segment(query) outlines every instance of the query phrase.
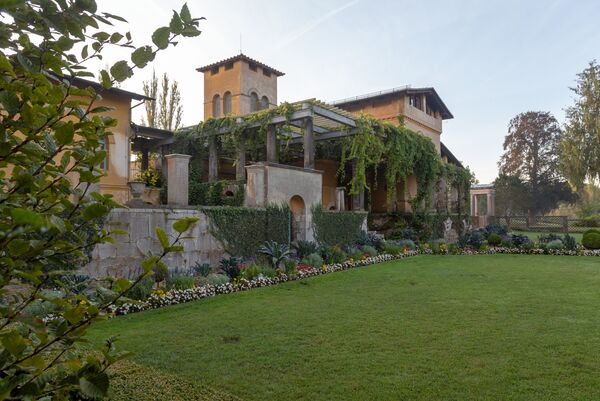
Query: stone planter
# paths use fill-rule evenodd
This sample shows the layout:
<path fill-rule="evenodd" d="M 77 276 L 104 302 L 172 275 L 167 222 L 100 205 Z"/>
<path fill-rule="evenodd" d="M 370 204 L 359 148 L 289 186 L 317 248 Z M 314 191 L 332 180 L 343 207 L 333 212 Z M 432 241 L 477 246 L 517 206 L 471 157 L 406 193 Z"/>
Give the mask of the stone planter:
<path fill-rule="evenodd" d="M 160 190 L 159 188 L 151 187 L 146 187 L 143 193 L 141 198 L 146 204 L 155 205 L 160 205 Z"/>
<path fill-rule="evenodd" d="M 141 198 L 144 193 L 146 186 L 145 182 L 135 181 L 130 181 L 128 183 L 132 197 L 127 204 L 127 206 L 134 207 L 142 207 L 147 205 Z"/>

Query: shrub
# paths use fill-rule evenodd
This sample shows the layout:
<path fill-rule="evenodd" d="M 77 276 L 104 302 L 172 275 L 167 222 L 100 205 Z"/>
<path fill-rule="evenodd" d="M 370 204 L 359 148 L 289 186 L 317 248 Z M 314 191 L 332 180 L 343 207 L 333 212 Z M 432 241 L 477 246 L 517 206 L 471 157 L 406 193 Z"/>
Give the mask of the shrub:
<path fill-rule="evenodd" d="M 436 239 L 432 241 L 431 240 L 430 246 L 432 250 L 435 254 L 444 253 L 448 248 L 448 246 L 446 242 L 442 239 Z"/>
<path fill-rule="evenodd" d="M 417 238 L 417 233 L 415 229 L 410 227 L 402 229 L 399 232 L 399 238 L 401 239 L 415 241 Z"/>
<path fill-rule="evenodd" d="M 318 248 L 318 244 L 312 241 L 309 241 L 299 240 L 295 246 L 296 252 L 297 252 L 297 256 L 301 259 L 313 253 L 317 252 Z"/>
<path fill-rule="evenodd" d="M 508 229 L 506 225 L 496 224 L 490 224 L 485 227 L 485 231 L 487 235 L 488 236 L 492 234 L 496 234 L 500 236 L 505 235 L 508 233 Z M 489 244 L 489 239 L 488 242 Z"/>
<path fill-rule="evenodd" d="M 140 281 L 138 284 L 126 292 L 125 296 L 129 298 L 141 301 L 145 300 L 151 295 L 155 282 L 154 278 L 151 276 L 149 276 Z"/>
<path fill-rule="evenodd" d="M 364 221 L 367 216 L 366 212 L 353 212 L 349 211 L 343 212 L 329 212 L 324 210 L 320 204 L 311 209 L 313 220 L 313 225 L 316 239 L 318 243 L 343 245 L 351 243 L 360 235 L 362 226 Z"/>
<path fill-rule="evenodd" d="M 194 266 L 192 268 L 195 273 L 203 277 L 207 277 L 212 271 L 212 267 L 207 263 L 202 263 L 196 262 Z"/>
<path fill-rule="evenodd" d="M 533 244 L 531 240 L 526 235 L 522 234 L 512 234 L 511 238 L 511 242 L 515 247 L 522 248 L 529 248 L 534 245 Z"/>
<path fill-rule="evenodd" d="M 538 236 L 538 241 L 540 245 L 546 244 L 553 241 L 557 240 L 561 240 L 561 237 L 558 235 L 553 233 L 550 233 L 546 234 L 542 234 Z"/>
<path fill-rule="evenodd" d="M 585 248 L 590 249 L 600 249 L 600 231 L 598 230 L 593 229 L 586 231 L 583 235 L 582 240 L 582 244 Z"/>
<path fill-rule="evenodd" d="M 368 245 L 366 245 L 362 247 L 362 250 L 364 254 L 367 254 L 372 257 L 377 256 L 378 251 L 377 250 L 375 247 Z"/>
<path fill-rule="evenodd" d="M 495 233 L 489 234 L 487 241 L 490 246 L 497 246 L 501 244 L 502 242 L 502 238 L 499 234 Z"/>
<path fill-rule="evenodd" d="M 475 249 L 480 249 L 484 242 L 484 236 L 482 232 L 478 230 L 470 233 L 467 243 L 469 245 Z"/>
<path fill-rule="evenodd" d="M 251 280 L 255 278 L 260 276 L 267 277 L 275 277 L 275 269 L 268 267 L 255 263 L 254 263 L 249 266 L 243 269 L 242 270 L 240 276 L 248 280 Z"/>
<path fill-rule="evenodd" d="M 323 258 L 325 263 L 330 264 L 336 263 L 340 263 L 344 262 L 347 258 L 347 254 L 343 251 L 339 245 L 334 245 L 336 246 L 327 247 L 327 249 L 325 253 L 326 257 Z"/>
<path fill-rule="evenodd" d="M 178 275 L 167 278 L 167 289 L 170 290 L 174 289 L 175 290 L 182 290 L 189 289 L 194 287 L 194 277 L 187 275 Z"/>
<path fill-rule="evenodd" d="M 259 248 L 258 253 L 266 256 L 271 266 L 271 268 L 276 269 L 280 268 L 282 263 L 287 259 L 289 259 L 290 251 L 289 247 L 285 244 L 280 244 L 274 241 L 267 241 Z"/>
<path fill-rule="evenodd" d="M 572 236 L 568 234 L 565 234 L 563 238 L 563 242 L 566 249 L 572 251 L 577 249 L 577 243 L 576 239 Z"/>
<path fill-rule="evenodd" d="M 599 227 L 600 225 L 600 215 L 595 215 L 580 219 L 574 222 L 573 225 L 576 227 Z"/>
<path fill-rule="evenodd" d="M 384 244 L 384 240 L 382 236 L 376 233 L 370 232 L 361 232 L 361 233 L 355 242 L 357 245 L 364 246 L 369 246 L 374 248 L 378 250 L 381 250 Z"/>
<path fill-rule="evenodd" d="M 292 274 L 296 274 L 298 269 L 297 270 L 298 263 L 296 260 L 292 259 L 288 259 L 283 262 L 285 273 L 289 275 Z"/>
<path fill-rule="evenodd" d="M 546 249 L 551 250 L 555 250 L 564 249 L 564 243 L 559 239 L 555 239 L 545 244 Z"/>
<path fill-rule="evenodd" d="M 414 241 L 410 239 L 403 239 L 405 240 L 395 241 L 395 242 L 397 245 L 402 247 L 403 249 L 416 250 L 416 245 Z"/>
<path fill-rule="evenodd" d="M 301 263 L 307 265 L 314 267 L 319 268 L 323 265 L 323 258 L 317 253 L 313 253 L 302 259 Z"/>
<path fill-rule="evenodd" d="M 383 252 L 387 254 L 396 255 L 403 253 L 404 249 L 402 247 L 391 241 L 386 241 L 384 244 L 383 248 Z"/>
<path fill-rule="evenodd" d="M 360 249 L 353 247 L 349 249 L 348 253 L 348 257 L 353 259 L 354 260 L 359 260 L 362 258 L 363 254 L 363 253 Z"/>
<path fill-rule="evenodd" d="M 231 279 L 234 279 L 238 277 L 240 273 L 240 265 L 239 267 L 240 262 L 238 258 L 234 257 L 224 258 L 220 260 L 219 266 L 220 270 L 225 274 Z"/>
<path fill-rule="evenodd" d="M 230 280 L 228 276 L 223 274 L 216 274 L 212 273 L 207 276 L 208 283 L 213 286 L 225 284 L 229 282 L 230 282 Z"/>

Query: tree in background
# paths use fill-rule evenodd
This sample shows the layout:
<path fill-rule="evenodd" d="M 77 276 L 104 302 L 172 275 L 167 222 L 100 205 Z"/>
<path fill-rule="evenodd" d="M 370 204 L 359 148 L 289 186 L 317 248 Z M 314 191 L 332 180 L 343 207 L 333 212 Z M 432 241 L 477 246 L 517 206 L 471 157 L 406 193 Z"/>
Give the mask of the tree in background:
<path fill-rule="evenodd" d="M 577 75 L 576 86 L 570 89 L 576 94 L 575 104 L 565 110 L 567 119 L 564 134 L 560 143 L 560 164 L 562 173 L 576 190 L 582 199 L 585 199 L 585 184 L 586 180 L 594 181 L 600 179 L 600 67 L 594 59 L 585 70 Z"/>
<path fill-rule="evenodd" d="M 87 329 L 96 322 L 107 317 L 114 306 L 135 285 L 155 270 L 164 268 L 163 255 L 181 249 L 161 229 L 155 230 L 164 251 L 145 260 L 140 267 L 143 273 L 133 282 L 126 279 L 109 279 L 107 288 L 73 286 L 74 271 L 87 260 L 87 253 L 98 243 L 112 241 L 111 233 L 104 230 L 102 221 L 116 204 L 110 195 L 93 192 L 104 171 L 100 166 L 106 156 L 101 146 L 118 122 L 106 114 L 111 108 L 97 105 L 100 96 L 93 87 L 80 84 L 75 78 L 95 76 L 85 67 L 88 60 L 101 58 L 110 45 L 131 50 L 130 59 L 117 61 L 111 67 L 100 71 L 99 80 L 104 90 L 130 78 L 136 69 L 145 67 L 159 51 L 174 45 L 180 36 L 191 37 L 199 35 L 198 20 L 191 17 L 187 6 L 172 14 L 169 25 L 157 29 L 152 36 L 152 44 L 135 47 L 129 32 L 121 33 L 112 25 L 126 20 L 112 14 L 98 11 L 94 0 L 60 1 L 13 0 L 0 3 L 0 147 L 0 400 L 67 400 L 100 399 L 106 396 L 110 384 L 106 369 L 124 355 L 115 351 L 113 341 L 109 339 L 104 347 L 81 347 Z M 185 232 L 194 221 L 189 219 L 176 222 L 173 227 L 179 233 Z M 52 314 L 40 313 L 40 307 L 51 307 Z"/>
<path fill-rule="evenodd" d="M 558 146 L 561 136 L 561 129 L 556 119 L 548 112 L 534 112 L 530 111 L 518 115 L 509 122 L 508 133 L 503 144 L 504 152 L 499 163 L 500 175 L 518 178 L 526 185 L 527 193 L 525 208 L 530 215 L 544 213 L 556 207 L 560 201 L 572 201 L 573 197 L 569 188 L 559 172 Z M 517 184 L 513 179 L 512 183 Z"/>
<path fill-rule="evenodd" d="M 151 80 L 143 82 L 143 88 L 144 94 L 157 100 L 148 101 L 145 103 L 146 113 L 146 118 L 142 120 L 142 124 L 151 127 L 159 128 L 171 131 L 175 131 L 180 127 L 183 110 L 181 104 L 181 97 L 177 81 L 170 82 L 168 75 L 165 72 L 162 77 L 160 91 L 159 90 L 159 83 L 155 71 L 153 71 Z"/>
<path fill-rule="evenodd" d="M 495 211 L 497 216 L 510 216 L 522 214 L 527 212 L 529 202 L 527 185 L 520 177 L 501 174 L 494 182 L 495 192 Z"/>

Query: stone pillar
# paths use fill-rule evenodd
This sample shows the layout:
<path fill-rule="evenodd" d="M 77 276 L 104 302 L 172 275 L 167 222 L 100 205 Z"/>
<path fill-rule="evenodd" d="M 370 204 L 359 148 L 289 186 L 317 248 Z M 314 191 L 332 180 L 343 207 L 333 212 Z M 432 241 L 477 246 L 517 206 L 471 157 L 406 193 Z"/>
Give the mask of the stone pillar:
<path fill-rule="evenodd" d="M 313 121 L 311 117 L 304 119 L 304 134 L 303 138 L 304 148 L 304 168 L 311 169 L 315 169 L 315 149 L 314 142 Z"/>
<path fill-rule="evenodd" d="M 165 155 L 168 165 L 168 176 L 167 180 L 168 188 L 168 204 L 174 206 L 188 206 L 189 167 L 190 155 L 176 154 Z"/>
<path fill-rule="evenodd" d="M 237 162 L 236 167 L 236 180 L 241 181 L 245 181 L 246 175 L 245 177 L 246 150 L 245 143 L 246 145 L 245 139 L 246 139 L 244 134 L 242 134 L 239 139 L 238 150 Z"/>
<path fill-rule="evenodd" d="M 476 216 L 478 215 L 478 208 L 477 195 L 475 194 L 473 195 L 472 196 L 472 206 L 471 215 Z"/>
<path fill-rule="evenodd" d="M 345 203 L 345 192 L 346 188 L 344 187 L 336 187 L 336 198 L 335 196 L 336 202 L 336 210 L 339 211 L 344 211 L 346 210 Z"/>
<path fill-rule="evenodd" d="M 494 215 L 493 202 L 493 197 L 491 193 L 489 192 L 486 194 L 487 198 L 487 208 L 486 215 L 488 216 L 492 216 Z"/>
<path fill-rule="evenodd" d="M 276 136 L 276 127 L 272 124 L 267 127 L 266 147 L 267 157 L 267 162 L 272 163 L 278 163 L 277 137 Z"/>
<path fill-rule="evenodd" d="M 358 193 L 352 194 L 352 201 L 353 205 L 352 210 L 364 210 L 364 203 L 365 197 L 364 188 L 361 188 Z M 352 165 L 353 176 L 354 174 L 355 176 L 357 167 L 356 165 L 356 161 L 354 161 Z"/>
<path fill-rule="evenodd" d="M 143 147 L 141 151 L 141 170 L 148 170 L 149 166 L 149 152 L 147 148 L 145 147 Z"/>
<path fill-rule="evenodd" d="M 209 138 L 209 151 L 208 182 L 214 182 L 218 180 L 218 169 L 219 159 L 217 145 L 217 139 L 216 135 L 211 135 Z"/>

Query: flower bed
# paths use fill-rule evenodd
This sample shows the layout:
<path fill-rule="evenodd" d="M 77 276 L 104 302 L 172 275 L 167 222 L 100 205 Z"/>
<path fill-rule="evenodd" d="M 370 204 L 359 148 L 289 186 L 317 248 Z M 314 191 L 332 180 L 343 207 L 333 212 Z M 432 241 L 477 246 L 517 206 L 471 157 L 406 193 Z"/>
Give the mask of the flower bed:
<path fill-rule="evenodd" d="M 431 255 L 435 253 L 429 248 L 411 251 L 407 250 L 399 255 L 383 254 L 365 258 L 361 260 L 349 260 L 342 263 L 334 263 L 317 268 L 306 265 L 302 265 L 294 276 L 289 276 L 283 273 L 273 278 L 263 277 L 258 277 L 251 280 L 240 279 L 233 283 L 214 285 L 207 285 L 184 290 L 173 290 L 165 292 L 161 291 L 153 294 L 145 301 L 133 303 L 126 303 L 112 310 L 115 315 L 124 315 L 197 300 L 217 295 L 250 290 L 250 289 L 270 286 L 290 281 L 300 280 L 306 278 L 350 269 L 418 255 Z M 600 256 L 600 250 L 592 250 L 580 249 L 571 251 L 567 250 L 552 250 L 536 248 L 530 249 L 499 247 L 492 247 L 484 250 L 462 249 L 453 255 L 478 255 L 511 254 L 549 255 L 562 256 Z M 447 248 L 436 254 L 446 255 L 450 254 Z"/>

